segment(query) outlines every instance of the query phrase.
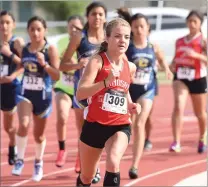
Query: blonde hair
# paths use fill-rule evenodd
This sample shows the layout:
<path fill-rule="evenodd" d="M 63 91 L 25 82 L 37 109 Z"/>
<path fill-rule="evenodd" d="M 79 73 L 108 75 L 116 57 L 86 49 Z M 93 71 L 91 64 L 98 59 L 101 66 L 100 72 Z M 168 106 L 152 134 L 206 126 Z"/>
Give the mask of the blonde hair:
<path fill-rule="evenodd" d="M 114 19 L 109 22 L 108 23 L 106 26 L 105 32 L 107 37 L 110 37 L 111 34 L 113 29 L 114 28 L 118 26 L 124 26 L 129 28 L 130 29 L 131 29 L 130 24 L 125 20 L 121 18 L 117 18 L 115 19 Z M 108 47 L 108 43 L 105 41 L 103 42 L 102 42 L 100 47 L 98 51 L 98 53 L 102 52 L 106 52 Z"/>

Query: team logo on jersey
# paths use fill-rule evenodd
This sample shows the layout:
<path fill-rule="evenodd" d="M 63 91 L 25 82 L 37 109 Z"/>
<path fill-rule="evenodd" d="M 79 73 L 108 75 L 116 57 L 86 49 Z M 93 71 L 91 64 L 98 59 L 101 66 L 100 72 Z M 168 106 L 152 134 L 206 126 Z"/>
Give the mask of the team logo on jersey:
<path fill-rule="evenodd" d="M 178 48 L 177 51 L 178 52 L 188 52 L 192 50 L 194 50 L 190 47 L 186 46 L 182 46 Z"/>
<path fill-rule="evenodd" d="M 129 85 L 126 81 L 118 79 L 116 79 L 109 84 L 110 89 L 112 87 L 119 87 L 124 90 L 128 90 L 129 89 Z"/>
<path fill-rule="evenodd" d="M 149 63 L 149 60 L 146 58 L 139 58 L 139 59 L 136 63 L 137 66 L 141 68 L 145 68 L 148 67 Z"/>
<path fill-rule="evenodd" d="M 34 73 L 38 72 L 38 69 L 37 64 L 36 64 L 32 62 L 26 62 L 25 64 L 25 68 L 32 73 Z"/>
<path fill-rule="evenodd" d="M 74 74 L 74 72 L 72 71 L 67 71 L 69 72 L 64 72 L 64 74 L 66 74 L 70 76 L 73 76 Z"/>

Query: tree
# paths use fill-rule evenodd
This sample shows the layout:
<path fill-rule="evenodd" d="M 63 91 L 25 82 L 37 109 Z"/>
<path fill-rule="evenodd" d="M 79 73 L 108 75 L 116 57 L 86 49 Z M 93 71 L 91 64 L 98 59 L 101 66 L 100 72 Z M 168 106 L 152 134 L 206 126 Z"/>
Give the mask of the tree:
<path fill-rule="evenodd" d="M 42 9 L 48 14 L 47 17 L 49 18 L 53 18 L 54 21 L 61 21 L 65 20 L 70 16 L 76 14 L 80 15 L 84 15 L 86 6 L 90 3 L 90 0 L 84 0 L 80 1 L 37 1 L 37 6 Z"/>

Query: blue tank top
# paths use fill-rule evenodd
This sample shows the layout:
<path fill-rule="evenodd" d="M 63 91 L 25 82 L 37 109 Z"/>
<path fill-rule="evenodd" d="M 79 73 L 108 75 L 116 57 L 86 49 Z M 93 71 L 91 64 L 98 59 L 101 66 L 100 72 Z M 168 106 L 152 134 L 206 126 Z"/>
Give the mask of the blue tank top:
<path fill-rule="evenodd" d="M 1 76 L 9 76 L 16 70 L 17 66 L 14 61 L 13 63 L 10 58 L 11 57 L 8 57 L 0 53 L 0 60 Z M 9 43 L 10 48 L 11 52 L 17 55 L 18 57 L 18 53 L 14 47 L 14 43 L 16 38 L 16 36 L 12 36 L 12 38 L 10 39 L 8 43 Z M 20 82 L 16 77 L 16 80 L 15 78 L 11 84 L 15 85 L 20 84 Z"/>
<path fill-rule="evenodd" d="M 98 44 L 93 44 L 89 42 L 88 37 L 87 30 L 83 30 L 82 33 L 82 38 L 79 46 L 77 50 L 77 54 L 78 60 L 81 58 L 85 58 L 89 57 L 93 55 L 100 45 Z M 77 70 L 74 75 L 75 79 L 75 83 L 77 79 L 78 82 L 81 77 L 83 70 L 82 68 L 81 70 Z"/>
<path fill-rule="evenodd" d="M 21 84 L 22 84 L 22 93 L 23 95 L 26 90 L 32 91 L 47 92 L 52 92 L 52 88 L 53 82 L 50 76 L 49 75 L 40 64 L 39 64 L 35 53 L 31 53 L 28 48 L 30 45 L 30 43 L 29 43 L 23 48 L 22 57 L 22 63 L 23 65 L 25 70 L 23 76 Z M 40 52 L 42 52 L 44 55 L 46 63 L 50 64 L 50 61 L 48 53 L 49 44 L 46 42 L 45 46 L 43 48 Z"/>
<path fill-rule="evenodd" d="M 151 85 L 155 84 L 155 72 L 156 58 L 153 45 L 148 41 L 147 40 L 147 45 L 146 47 L 142 49 L 136 48 L 132 41 L 131 41 L 127 51 L 126 53 L 128 60 L 132 62 L 136 65 L 137 69 L 135 74 L 135 78 L 133 84 L 143 85 L 147 88 L 152 86 Z"/>

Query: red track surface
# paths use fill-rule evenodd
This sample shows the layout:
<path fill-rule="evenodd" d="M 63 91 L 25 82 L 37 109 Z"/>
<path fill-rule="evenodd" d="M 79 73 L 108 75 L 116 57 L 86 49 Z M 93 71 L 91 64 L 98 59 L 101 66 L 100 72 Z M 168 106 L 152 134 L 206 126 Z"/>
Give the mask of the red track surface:
<path fill-rule="evenodd" d="M 121 185 L 134 186 L 172 186 L 181 180 L 190 176 L 206 170 L 206 154 L 199 155 L 197 152 L 198 134 L 198 126 L 193 114 L 190 100 L 189 99 L 185 114 L 186 118 L 185 119 L 182 141 L 183 148 L 181 153 L 177 154 L 168 152 L 168 148 L 172 141 L 171 126 L 170 119 L 173 106 L 173 98 L 171 86 L 160 86 L 159 95 L 156 100 L 153 116 L 154 126 L 152 134 L 153 150 L 149 152 L 145 152 L 139 167 L 139 172 L 140 178 L 136 180 L 130 180 L 128 177 L 128 170 L 130 166 L 132 156 L 131 152 L 132 142 L 130 144 L 121 163 Z M 56 115 L 55 106 L 47 126 L 46 132 L 47 140 L 47 145 L 44 157 L 44 177 L 41 182 L 37 183 L 30 180 L 33 172 L 34 148 L 34 140 L 32 134 L 32 123 L 30 129 L 28 146 L 26 151 L 25 164 L 22 175 L 19 177 L 11 175 L 12 167 L 7 165 L 7 151 L 8 139 L 6 134 L 3 129 L 3 125 L 1 125 L 1 186 L 75 186 L 75 183 L 77 175 L 74 171 L 74 166 L 77 150 L 77 133 L 74 122 L 74 113 L 71 111 L 68 128 L 67 139 L 67 143 L 68 153 L 67 162 L 64 167 L 60 169 L 55 166 L 55 161 L 58 148 L 55 125 L 56 119 Z M 105 170 L 105 154 L 104 152 L 100 165 L 102 177 L 104 176 Z M 102 186 L 102 181 L 96 185 L 98 186 Z"/>

